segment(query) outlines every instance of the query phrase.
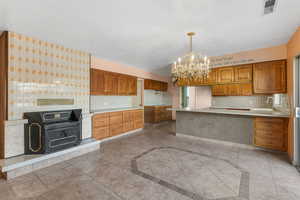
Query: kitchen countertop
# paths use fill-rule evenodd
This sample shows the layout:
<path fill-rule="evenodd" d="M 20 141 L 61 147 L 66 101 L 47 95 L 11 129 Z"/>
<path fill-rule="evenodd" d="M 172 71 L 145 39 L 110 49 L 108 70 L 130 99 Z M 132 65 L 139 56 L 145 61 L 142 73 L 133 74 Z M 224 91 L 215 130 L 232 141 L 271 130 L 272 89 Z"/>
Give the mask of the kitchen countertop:
<path fill-rule="evenodd" d="M 241 110 L 232 110 L 220 108 L 171 108 L 167 110 L 169 110 L 183 112 L 189 112 L 208 113 L 220 114 L 235 115 L 252 116 L 271 117 L 282 117 L 287 118 L 291 116 L 287 113 L 285 113 L 277 111 L 270 109 L 261 109 Z"/>
<path fill-rule="evenodd" d="M 128 107 L 112 108 L 105 109 L 93 110 L 89 111 L 93 114 L 97 114 L 111 112 L 123 111 L 127 110 L 131 110 L 144 109 L 144 107 L 140 106 L 136 106 L 132 107 Z"/>

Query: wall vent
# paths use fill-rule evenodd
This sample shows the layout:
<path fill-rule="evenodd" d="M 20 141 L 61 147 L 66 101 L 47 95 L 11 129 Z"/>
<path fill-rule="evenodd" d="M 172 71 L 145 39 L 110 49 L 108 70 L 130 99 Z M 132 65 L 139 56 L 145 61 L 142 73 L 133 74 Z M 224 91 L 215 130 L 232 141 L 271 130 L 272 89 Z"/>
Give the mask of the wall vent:
<path fill-rule="evenodd" d="M 264 0 L 264 15 L 270 14 L 274 12 L 275 8 L 276 8 L 277 0 Z"/>

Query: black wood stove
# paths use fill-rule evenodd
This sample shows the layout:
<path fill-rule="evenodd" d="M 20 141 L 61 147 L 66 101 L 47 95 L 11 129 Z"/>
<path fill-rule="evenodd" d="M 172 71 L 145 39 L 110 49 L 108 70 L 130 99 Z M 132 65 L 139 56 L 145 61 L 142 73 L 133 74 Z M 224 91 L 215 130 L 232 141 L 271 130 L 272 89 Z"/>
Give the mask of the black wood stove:
<path fill-rule="evenodd" d="M 29 123 L 25 125 L 25 154 L 43 154 L 50 153 L 58 151 L 72 147 L 77 145 L 81 143 L 82 137 L 82 124 L 81 109 L 76 109 L 74 110 L 52 111 L 38 112 L 34 112 L 24 113 L 24 118 L 28 119 Z"/>

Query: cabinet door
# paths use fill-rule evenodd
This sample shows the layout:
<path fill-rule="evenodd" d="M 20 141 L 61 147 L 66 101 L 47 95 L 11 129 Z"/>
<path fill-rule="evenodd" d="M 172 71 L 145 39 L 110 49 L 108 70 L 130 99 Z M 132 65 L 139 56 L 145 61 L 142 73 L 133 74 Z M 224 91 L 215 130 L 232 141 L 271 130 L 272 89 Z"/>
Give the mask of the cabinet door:
<path fill-rule="evenodd" d="M 244 83 L 242 84 L 238 84 L 239 86 L 239 96 L 251 96 L 253 93 L 252 83 Z"/>
<path fill-rule="evenodd" d="M 219 83 L 223 84 L 224 83 L 230 83 L 234 81 L 234 71 L 233 67 L 223 67 L 225 68 L 220 68 L 217 70 L 218 82 Z"/>
<path fill-rule="evenodd" d="M 207 80 L 207 81 L 209 85 L 216 84 L 217 82 L 217 69 L 212 69 L 209 73 Z"/>
<path fill-rule="evenodd" d="M 239 94 L 239 85 L 237 84 L 230 84 L 226 86 L 227 88 L 226 93 L 225 91 L 225 95 L 230 96 L 238 96 Z"/>
<path fill-rule="evenodd" d="M 105 72 L 104 77 L 104 89 L 105 87 L 104 91 L 106 95 L 117 95 L 118 93 L 118 76 L 114 73 L 109 72 Z"/>
<path fill-rule="evenodd" d="M 284 61 L 270 61 L 272 62 L 267 62 L 254 64 L 253 71 L 253 83 L 254 93 L 261 94 L 285 93 L 286 93 L 286 62 Z"/>
<path fill-rule="evenodd" d="M 288 126 L 287 128 L 288 123 L 287 119 L 281 118 L 273 118 L 257 117 L 259 118 L 255 118 L 255 126 L 254 141 L 254 145 L 265 148 L 283 151 L 286 151 L 287 137 L 286 135 Z"/>
<path fill-rule="evenodd" d="M 124 75 L 120 75 L 118 78 L 118 95 L 126 95 L 128 94 L 129 84 L 128 77 Z"/>
<path fill-rule="evenodd" d="M 105 72 L 101 70 L 95 69 L 91 69 L 90 73 L 91 77 L 91 95 L 101 95 L 105 94 L 104 87 L 104 74 Z"/>
<path fill-rule="evenodd" d="M 128 87 L 128 93 L 126 94 L 131 95 L 137 95 L 137 78 L 135 77 L 129 77 L 128 80 L 128 85 L 129 89 Z"/>
<path fill-rule="evenodd" d="M 252 63 L 251 65 L 247 65 L 239 66 L 234 67 L 234 81 L 240 83 L 247 82 L 251 82 L 252 80 Z"/>
<path fill-rule="evenodd" d="M 110 136 L 109 132 L 109 128 L 108 126 L 106 127 L 101 127 L 93 128 L 93 138 L 97 139 L 98 140 L 109 137 Z"/>
<path fill-rule="evenodd" d="M 162 91 L 167 91 L 168 89 L 168 83 L 164 82 L 162 84 Z"/>
<path fill-rule="evenodd" d="M 215 96 L 226 96 L 227 94 L 227 85 L 213 85 L 212 88 L 212 95 Z"/>
<path fill-rule="evenodd" d="M 144 82 L 144 89 L 152 89 L 152 80 L 148 79 L 145 79 Z"/>

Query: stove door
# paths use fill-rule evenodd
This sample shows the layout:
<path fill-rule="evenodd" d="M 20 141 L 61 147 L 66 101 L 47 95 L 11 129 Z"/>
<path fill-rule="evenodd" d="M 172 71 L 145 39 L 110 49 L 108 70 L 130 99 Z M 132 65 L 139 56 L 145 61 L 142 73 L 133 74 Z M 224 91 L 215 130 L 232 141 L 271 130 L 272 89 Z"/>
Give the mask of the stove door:
<path fill-rule="evenodd" d="M 45 139 L 46 139 L 45 143 L 46 149 L 45 147 L 46 153 L 48 153 L 53 152 L 69 148 L 77 145 L 80 144 L 81 140 L 81 126 L 75 126 L 71 127 L 61 128 L 57 129 L 47 130 L 46 133 Z"/>

